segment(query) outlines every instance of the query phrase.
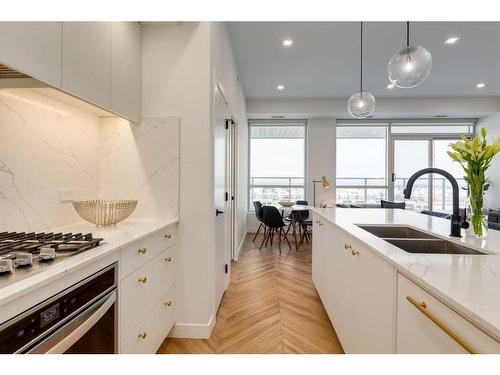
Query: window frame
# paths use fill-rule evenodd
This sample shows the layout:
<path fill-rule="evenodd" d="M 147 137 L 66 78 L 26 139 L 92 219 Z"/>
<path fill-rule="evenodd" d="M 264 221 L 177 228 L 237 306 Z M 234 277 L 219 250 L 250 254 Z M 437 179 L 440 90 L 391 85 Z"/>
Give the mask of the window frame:
<path fill-rule="evenodd" d="M 248 142 L 247 146 L 248 150 L 248 161 L 247 168 L 248 172 L 247 177 L 248 181 L 247 188 L 247 196 L 248 212 L 254 212 L 254 208 L 251 202 L 251 191 L 254 186 L 251 183 L 252 179 L 251 172 L 251 139 L 252 141 L 251 132 L 252 127 L 265 126 L 277 126 L 275 127 L 284 126 L 300 126 L 304 128 L 304 177 L 303 175 L 304 185 L 260 185 L 256 187 L 283 188 L 304 188 L 304 200 L 307 196 L 307 182 L 306 180 L 308 175 L 307 166 L 307 120 L 305 119 L 290 120 L 266 119 L 248 119 Z"/>
<path fill-rule="evenodd" d="M 392 119 L 369 119 L 365 120 L 343 119 L 338 119 L 336 125 L 336 135 L 338 127 L 352 127 L 357 125 L 366 127 L 369 126 L 379 127 L 386 126 L 386 177 L 386 185 L 337 185 L 337 174 L 334 179 L 334 183 L 335 189 L 364 189 L 365 201 L 366 204 L 367 190 L 372 189 L 386 189 L 386 197 L 389 201 L 394 199 L 394 183 L 392 180 L 392 173 L 394 169 L 394 139 L 427 139 L 431 144 L 429 151 L 431 153 L 430 162 L 433 162 L 433 156 L 434 148 L 432 144 L 433 140 L 446 139 L 459 139 L 460 133 L 393 133 L 391 128 L 399 126 L 429 126 L 430 129 L 433 126 L 469 126 L 469 132 L 466 136 L 474 136 L 477 131 L 478 118 L 470 118 L 450 119 L 446 118 L 436 119 L 420 119 L 416 118 L 410 119 L 402 119 L 394 118 Z M 431 187 L 429 190 L 429 209 L 434 209 L 433 204 L 433 193 L 432 174 L 429 183 Z M 336 136 L 335 142 L 338 141 Z"/>

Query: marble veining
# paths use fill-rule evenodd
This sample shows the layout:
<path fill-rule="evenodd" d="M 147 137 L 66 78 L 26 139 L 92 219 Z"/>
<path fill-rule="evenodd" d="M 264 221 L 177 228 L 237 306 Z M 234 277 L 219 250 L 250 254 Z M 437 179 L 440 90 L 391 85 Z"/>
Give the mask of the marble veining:
<path fill-rule="evenodd" d="M 38 91 L 29 89 L 7 89 L 0 92 L 0 230 L 17 231 L 41 231 L 82 221 L 69 202 L 60 202 L 60 189 L 73 189 L 75 199 L 139 199 L 139 204 L 131 218 L 144 219 L 177 216 L 178 207 L 179 155 L 179 120 L 175 118 L 145 118 L 141 124 L 133 124 L 117 117 L 102 117 L 45 95 Z"/>
<path fill-rule="evenodd" d="M 356 238 L 373 251 L 394 265 L 398 271 L 404 274 L 440 299 L 462 315 L 500 341 L 500 231 L 489 230 L 487 240 L 479 240 L 464 236 L 460 239 L 449 237 L 450 225 L 448 220 L 403 210 L 323 208 L 313 208 L 313 211 L 343 231 Z M 415 254 L 408 253 L 356 226 L 357 224 L 392 225 L 403 225 L 415 228 L 486 253 L 486 255 Z"/>
<path fill-rule="evenodd" d="M 29 89 L 0 90 L 0 229 L 5 230 L 23 231 L 21 230 L 35 231 L 70 223 L 80 220 L 69 203 L 61 203 L 59 199 L 59 189 L 64 188 L 73 189 L 78 197 L 90 198 L 98 194 L 98 143 L 100 128 L 99 119 L 96 115 L 90 114 Z"/>
<path fill-rule="evenodd" d="M 139 205 L 131 217 L 135 218 L 158 217 L 171 217 L 177 215 L 177 207 L 179 188 L 179 124 L 178 118 L 144 118 L 140 125 L 132 124 L 117 118 L 104 118 L 101 123 L 100 164 L 100 198 L 117 199 L 139 199 Z"/>

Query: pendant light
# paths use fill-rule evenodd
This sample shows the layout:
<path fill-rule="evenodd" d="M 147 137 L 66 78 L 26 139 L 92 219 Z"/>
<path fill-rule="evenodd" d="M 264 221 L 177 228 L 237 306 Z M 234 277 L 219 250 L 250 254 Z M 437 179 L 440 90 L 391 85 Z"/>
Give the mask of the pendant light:
<path fill-rule="evenodd" d="M 365 118 L 369 116 L 374 112 L 375 106 L 375 100 L 374 96 L 370 93 L 363 90 L 363 22 L 361 22 L 361 27 L 360 34 L 361 38 L 360 49 L 360 91 L 353 94 L 349 99 L 347 105 L 348 112 L 354 117 L 359 118 Z"/>
<path fill-rule="evenodd" d="M 416 86 L 423 82 L 429 75 L 432 69 L 432 57 L 430 52 L 422 46 L 410 46 L 410 36 L 409 21 L 406 24 L 406 47 L 393 55 L 388 64 L 388 76 L 390 81 L 396 86 L 400 88 L 411 88 Z"/>

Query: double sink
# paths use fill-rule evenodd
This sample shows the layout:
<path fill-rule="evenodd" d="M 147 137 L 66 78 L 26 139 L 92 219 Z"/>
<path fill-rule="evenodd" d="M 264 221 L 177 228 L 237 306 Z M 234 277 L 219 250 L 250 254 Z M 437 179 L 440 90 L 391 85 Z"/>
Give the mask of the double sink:
<path fill-rule="evenodd" d="M 407 252 L 412 253 L 447 254 L 459 254 L 482 255 L 487 255 L 483 253 L 470 248 L 429 234 L 406 226 L 388 226 L 366 225 L 356 225 L 360 228 L 386 241 Z"/>

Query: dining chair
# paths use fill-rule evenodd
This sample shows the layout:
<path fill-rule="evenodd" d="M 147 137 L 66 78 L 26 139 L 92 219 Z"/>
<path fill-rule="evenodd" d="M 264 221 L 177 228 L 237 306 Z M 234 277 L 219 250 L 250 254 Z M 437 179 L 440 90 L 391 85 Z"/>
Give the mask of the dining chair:
<path fill-rule="evenodd" d="M 261 202 L 259 201 L 253 201 L 254 208 L 255 210 L 255 214 L 257 219 L 260 223 L 257 231 L 254 237 L 253 242 L 255 242 L 255 240 L 259 233 L 262 227 L 264 228 L 264 236 L 265 238 L 266 229 L 265 225 L 263 222 L 263 206 Z"/>
<path fill-rule="evenodd" d="M 260 246 L 260 251 L 265 242 L 266 247 L 270 241 L 271 248 L 273 243 L 273 237 L 277 236 L 276 237 L 278 241 L 279 251 L 281 256 L 281 240 L 285 239 L 291 251 L 291 246 L 285 234 L 284 228 L 286 225 L 283 220 L 282 216 L 279 211 L 275 206 L 263 206 L 263 222 L 267 229 L 265 232 L 264 238 Z"/>
<path fill-rule="evenodd" d="M 400 209 L 405 209 L 405 202 L 393 202 L 382 200 L 381 201 L 381 208 L 385 208 Z"/>
<path fill-rule="evenodd" d="M 309 210 L 298 211 L 299 221 L 298 220 L 299 229 L 299 238 L 300 236 L 299 247 L 305 240 L 308 244 L 310 242 L 312 235 L 312 230 L 311 232 L 312 224 L 312 220 L 310 220 L 310 215 Z M 302 200 L 304 201 L 297 201 L 297 205 L 308 205 L 308 201 Z"/>

